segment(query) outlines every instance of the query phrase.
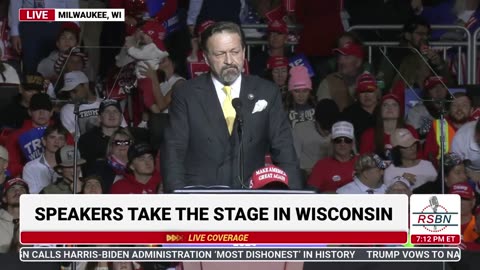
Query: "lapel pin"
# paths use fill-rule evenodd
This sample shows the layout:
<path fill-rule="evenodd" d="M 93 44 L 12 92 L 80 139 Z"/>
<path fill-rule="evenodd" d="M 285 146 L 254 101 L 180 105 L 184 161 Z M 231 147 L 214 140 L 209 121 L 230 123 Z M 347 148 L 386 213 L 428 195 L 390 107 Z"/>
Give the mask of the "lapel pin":
<path fill-rule="evenodd" d="M 247 95 L 248 100 L 253 100 L 255 96 L 254 95 L 250 93 L 250 94 Z"/>

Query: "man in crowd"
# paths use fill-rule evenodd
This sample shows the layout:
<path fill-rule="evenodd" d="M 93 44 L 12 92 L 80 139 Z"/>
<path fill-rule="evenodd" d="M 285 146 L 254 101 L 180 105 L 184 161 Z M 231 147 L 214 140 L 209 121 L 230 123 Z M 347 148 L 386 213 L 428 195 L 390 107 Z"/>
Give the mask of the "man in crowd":
<path fill-rule="evenodd" d="M 42 76 L 34 74 L 29 74 L 22 77 L 21 85 L 19 87 L 19 94 L 17 99 L 9 105 L 3 109 L 0 115 L 0 127 L 5 128 L 5 127 L 10 128 L 16 129 L 21 128 L 25 120 L 30 118 L 28 110 L 32 96 L 43 91 L 44 89 L 44 79 Z"/>
<path fill-rule="evenodd" d="M 0 209 L 0 253 L 5 253 L 10 250 L 12 241 L 15 236 L 15 233 L 18 233 L 19 214 L 19 210 L 20 196 L 23 194 L 28 194 L 28 187 L 27 183 L 20 178 L 14 178 L 9 180 L 5 183 L 3 192 L 2 197 L 2 203 L 4 207 Z"/>
<path fill-rule="evenodd" d="M 241 28 L 236 24 L 229 22 L 219 22 L 204 30 L 201 40 L 206 62 L 212 71 L 186 82 L 173 92 L 169 110 L 170 118 L 170 125 L 166 130 L 166 138 L 165 149 L 162 153 L 162 172 L 164 172 L 165 188 L 167 192 L 193 185 L 223 185 L 235 188 L 248 188 L 248 179 L 255 170 L 264 166 L 265 153 L 270 152 L 274 162 L 288 174 L 290 188 L 299 189 L 303 187 L 298 163 L 286 114 L 282 107 L 280 91 L 271 83 L 259 78 L 241 74 L 245 58 L 245 41 Z M 239 142 L 238 123 L 235 119 L 243 116 L 243 134 L 244 172 L 239 172 Z M 237 107 L 239 116 L 232 105 L 233 98 L 239 98 L 240 103 Z"/>
<path fill-rule="evenodd" d="M 443 123 L 445 143 L 445 153 L 449 152 L 451 148 L 453 139 L 457 130 L 470 121 L 473 120 L 471 116 L 473 110 L 471 98 L 466 94 L 462 92 L 453 93 L 454 98 L 451 102 L 448 112 Z M 440 119 L 435 119 L 432 124 L 432 127 L 428 133 L 424 145 L 424 156 L 435 164 L 440 159 L 441 129 L 441 123 Z"/>
<path fill-rule="evenodd" d="M 45 187 L 40 193 L 43 194 L 72 194 L 74 191 L 74 159 L 75 155 L 74 146 L 66 145 L 57 151 L 55 155 L 57 164 L 55 168 L 56 173 L 58 173 L 60 177 L 53 183 Z M 81 190 L 82 184 L 80 180 L 81 176 L 82 176 L 81 165 L 85 164 L 86 161 L 81 157 L 78 151 L 76 152 L 77 158 L 77 190 L 78 194 Z"/>
<path fill-rule="evenodd" d="M 439 54 L 429 46 L 429 39 L 431 31 L 431 26 L 426 20 L 420 17 L 414 17 L 407 23 L 403 27 L 402 39 L 400 41 L 400 48 L 396 49 L 396 48 L 389 50 L 387 55 L 388 59 L 382 56 L 378 76 L 383 78 L 385 85 L 385 89 L 390 89 L 397 74 L 395 69 L 399 69 L 403 65 L 410 65 L 407 63 L 415 63 L 408 59 L 422 57 L 428 64 L 436 73 L 450 81 L 450 77 L 447 66 Z M 412 65 L 410 68 L 414 70 L 418 67 Z"/>
<path fill-rule="evenodd" d="M 39 193 L 42 189 L 56 181 L 59 177 L 54 168 L 57 166 L 56 153 L 59 149 L 65 146 L 68 134 L 68 131 L 61 125 L 53 125 L 46 128 L 41 140 L 43 147 L 43 154 L 38 158 L 27 163 L 26 164 L 23 169 L 23 178 L 28 184 L 30 188 L 30 193 L 35 194 Z"/>
<path fill-rule="evenodd" d="M 95 126 L 81 136 L 79 140 L 79 149 L 82 156 L 87 162 L 87 168 L 95 162 L 99 158 L 105 158 L 107 146 L 111 135 L 120 127 L 122 120 L 122 113 L 119 101 L 108 99 L 102 101 L 99 106 L 98 115 L 100 126 Z"/>
<path fill-rule="evenodd" d="M 8 18 L 9 22 L 11 42 L 13 49 L 15 49 L 18 54 L 22 56 L 23 68 L 25 72 L 34 72 L 36 69 L 38 64 L 42 58 L 47 56 L 54 48 L 57 35 L 61 27 L 61 23 L 57 22 L 39 23 L 19 22 L 19 8 L 79 8 L 79 0 L 48 1 L 46 0 L 13 0 L 10 1 Z"/>
<path fill-rule="evenodd" d="M 371 154 L 366 154 L 359 157 L 355 164 L 355 176 L 352 182 L 345 185 L 337 190 L 337 194 L 384 194 L 386 190 L 386 186 L 383 182 L 383 174 L 385 169 L 387 165 L 378 155 L 369 153 Z"/>
<path fill-rule="evenodd" d="M 338 54 L 337 63 L 338 68 L 337 72 L 329 74 L 320 84 L 316 92 L 317 100 L 328 99 L 333 99 L 337 104 L 340 110 L 342 111 L 354 102 L 355 89 L 357 78 L 363 71 L 364 52 L 361 45 L 350 42 L 346 42 L 343 47 L 333 50 Z"/>
<path fill-rule="evenodd" d="M 29 113 L 31 119 L 25 121 L 21 129 L 15 131 L 9 136 L 6 146 L 10 155 L 9 172 L 10 170 L 12 176 L 19 176 L 21 173 L 24 165 L 29 161 L 31 161 L 41 156 L 43 149 L 41 142 L 44 132 L 48 125 L 51 124 L 51 118 L 53 114 L 53 105 L 48 95 L 43 93 L 39 93 L 32 96 L 29 108 Z"/>
<path fill-rule="evenodd" d="M 452 142 L 451 148 L 451 152 L 457 153 L 463 160 L 469 160 L 470 162 L 466 168 L 467 176 L 475 182 L 477 183 L 476 189 L 478 193 L 480 190 L 480 125 L 480 121 L 475 121 L 469 122 L 464 125 L 456 132 Z"/>
<path fill-rule="evenodd" d="M 99 106 L 101 101 L 89 88 L 89 81 L 86 75 L 80 71 L 72 71 L 64 75 L 64 85 L 60 92 L 68 92 L 73 104 L 67 104 L 63 106 L 60 112 L 60 118 L 63 125 L 70 133 L 74 134 L 75 130 L 75 104 L 79 104 L 78 123 L 80 134 L 84 134 L 89 130 L 98 125 L 97 120 Z"/>
<path fill-rule="evenodd" d="M 461 198 L 461 226 L 462 240 L 466 243 L 475 241 L 479 236 L 475 229 L 476 224 L 475 215 L 474 217 L 473 212 L 475 205 L 475 192 L 471 187 L 469 183 L 458 183 L 451 186 L 449 190 L 449 194 L 458 194 Z"/>
<path fill-rule="evenodd" d="M 358 100 L 343 111 L 343 119 L 353 124 L 355 132 L 355 137 L 358 143 L 363 133 L 367 129 L 375 126 L 378 113 L 376 109 L 381 95 L 379 88 L 378 90 L 376 79 L 369 73 L 364 73 L 358 77 L 356 85 L 356 100 Z"/>
<path fill-rule="evenodd" d="M 288 28 L 286 24 L 283 20 L 274 20 L 270 22 L 269 21 L 267 30 L 268 32 L 267 40 L 268 42 L 268 46 L 267 50 L 263 50 L 262 46 L 258 47 L 254 47 L 251 53 L 250 61 L 249 66 L 251 74 L 260 76 L 264 76 L 267 68 L 267 62 L 270 56 L 288 57 L 292 55 L 286 49 L 286 45 L 288 38 Z"/>
<path fill-rule="evenodd" d="M 155 194 L 161 182 L 159 171 L 155 170 L 155 153 L 151 146 L 147 144 L 142 143 L 131 146 L 128 151 L 128 160 L 129 158 L 128 168 L 130 169 L 131 173 L 126 174 L 124 179 L 120 179 L 112 185 L 111 190 L 112 194 Z"/>

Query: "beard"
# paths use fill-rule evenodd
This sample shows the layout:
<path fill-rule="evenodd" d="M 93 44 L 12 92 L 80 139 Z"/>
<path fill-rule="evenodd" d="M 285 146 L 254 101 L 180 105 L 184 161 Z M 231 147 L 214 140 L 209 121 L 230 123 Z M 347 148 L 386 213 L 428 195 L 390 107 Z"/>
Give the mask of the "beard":
<path fill-rule="evenodd" d="M 219 81 L 226 85 L 231 85 L 240 75 L 240 69 L 235 65 L 228 65 L 230 66 L 225 66 L 221 68 L 220 74 L 217 74 Z"/>
<path fill-rule="evenodd" d="M 457 117 L 455 116 L 450 119 L 454 120 L 452 121 L 459 124 L 461 124 L 465 123 L 469 121 L 469 117 L 468 117 L 464 115 L 462 116 L 464 117 Z"/>

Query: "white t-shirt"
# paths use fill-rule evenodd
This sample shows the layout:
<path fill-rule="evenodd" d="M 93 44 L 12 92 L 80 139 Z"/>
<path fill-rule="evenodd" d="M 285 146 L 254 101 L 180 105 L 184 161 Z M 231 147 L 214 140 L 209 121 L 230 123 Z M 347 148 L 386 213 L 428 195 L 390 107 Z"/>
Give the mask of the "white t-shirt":
<path fill-rule="evenodd" d="M 480 171 L 480 147 L 474 138 L 475 134 L 475 128 L 477 121 L 473 121 L 463 125 L 460 129 L 456 132 L 452 142 L 451 152 L 456 153 L 462 157 L 462 159 L 467 159 L 471 161 L 470 168 L 476 171 Z"/>
<path fill-rule="evenodd" d="M 78 119 L 80 135 L 85 133 L 92 128 L 99 125 L 98 110 L 102 99 L 97 98 L 95 102 L 88 104 L 84 104 L 80 105 Z M 62 123 L 67 130 L 71 133 L 75 133 L 75 123 L 74 108 L 74 104 L 67 104 L 62 107 L 60 114 L 60 118 Z M 121 126 L 126 127 L 127 125 L 125 120 L 122 115 L 122 122 Z"/>
<path fill-rule="evenodd" d="M 311 170 L 318 160 L 328 157 L 331 150 L 331 136 L 327 136 L 325 137 L 319 134 L 315 127 L 316 123 L 313 121 L 305 121 L 296 124 L 293 129 L 293 137 L 295 149 L 300 163 L 300 168 L 303 169 Z"/>
<path fill-rule="evenodd" d="M 420 162 L 415 166 L 409 168 L 397 167 L 392 164 L 385 170 L 384 177 L 384 182 L 386 186 L 390 186 L 394 182 L 394 178 L 398 176 L 402 176 L 404 173 L 408 173 L 412 174 L 416 176 L 416 182 L 411 186 L 411 190 L 417 188 L 428 182 L 434 182 L 437 178 L 438 173 L 431 162 L 426 160 L 420 160 Z"/>
<path fill-rule="evenodd" d="M 176 82 L 180 80 L 184 80 L 186 79 L 176 74 L 173 74 L 167 81 L 160 83 L 160 86 L 161 92 L 164 96 L 168 94 L 172 88 L 173 84 L 174 86 Z M 168 108 L 164 110 L 163 109 L 162 113 L 168 113 Z"/>

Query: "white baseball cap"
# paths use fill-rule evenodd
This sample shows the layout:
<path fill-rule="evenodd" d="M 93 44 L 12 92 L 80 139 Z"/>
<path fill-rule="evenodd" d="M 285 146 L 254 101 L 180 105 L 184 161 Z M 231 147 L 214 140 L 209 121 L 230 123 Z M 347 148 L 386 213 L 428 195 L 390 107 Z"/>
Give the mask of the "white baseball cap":
<path fill-rule="evenodd" d="M 64 77 L 64 86 L 60 91 L 60 92 L 65 91 L 70 91 L 80 84 L 86 83 L 90 83 L 87 77 L 83 72 L 79 71 L 72 71 L 70 72 L 65 74 Z"/>
<path fill-rule="evenodd" d="M 335 139 L 340 137 L 344 137 L 352 139 L 354 139 L 354 129 L 353 125 L 349 122 L 345 121 L 338 121 L 340 122 L 336 122 L 332 127 L 332 139 Z"/>

